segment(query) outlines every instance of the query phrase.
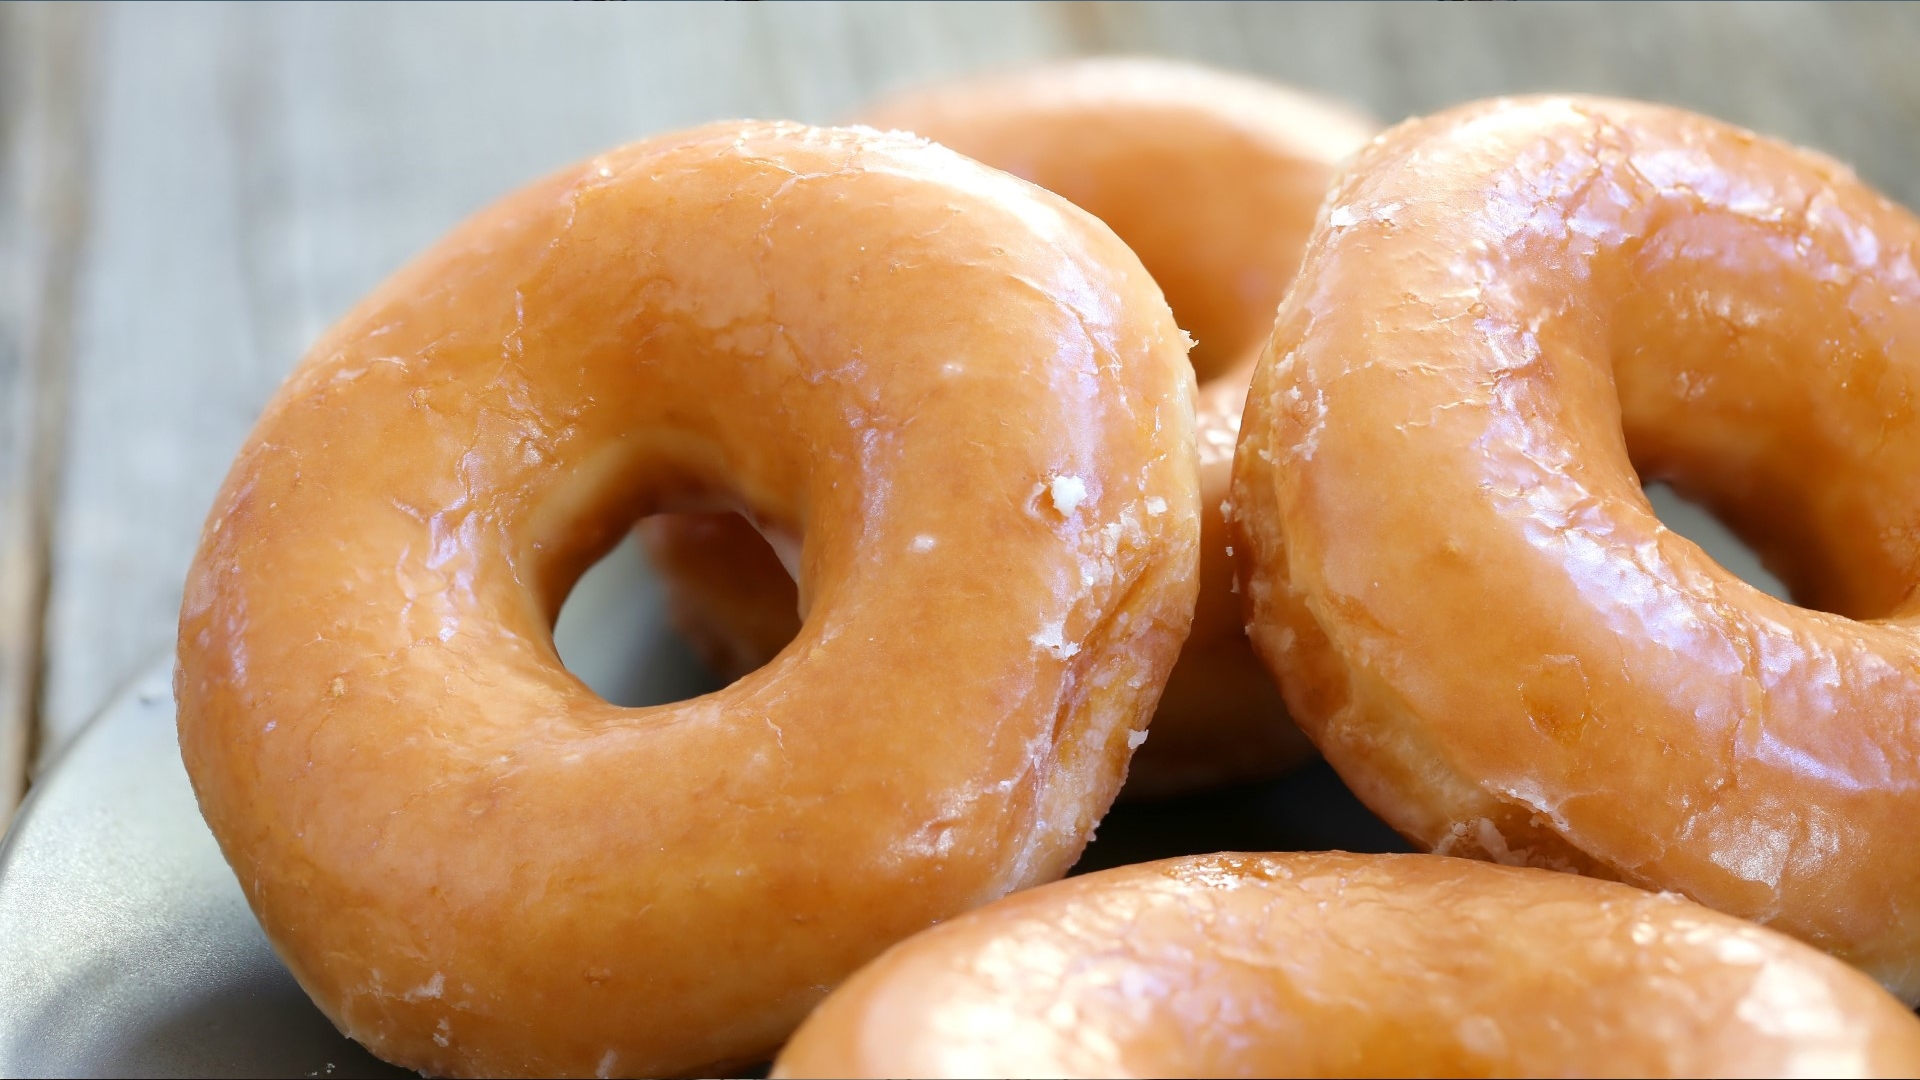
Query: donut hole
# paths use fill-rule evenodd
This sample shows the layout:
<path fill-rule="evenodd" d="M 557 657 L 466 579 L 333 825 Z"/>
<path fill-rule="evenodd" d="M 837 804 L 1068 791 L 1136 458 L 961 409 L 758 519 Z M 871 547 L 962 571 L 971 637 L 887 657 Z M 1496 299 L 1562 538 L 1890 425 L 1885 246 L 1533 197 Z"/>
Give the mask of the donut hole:
<path fill-rule="evenodd" d="M 1741 408 L 1768 386 L 1767 372 L 1741 369 L 1738 356 L 1724 362 L 1719 383 L 1690 400 L 1677 394 L 1649 393 L 1646 385 L 1685 381 L 1626 371 L 1620 381 L 1627 455 L 1656 516 L 1672 531 L 1694 542 L 1725 571 L 1771 596 L 1806 609 L 1864 621 L 1892 616 L 1908 598 L 1914 547 L 1903 530 L 1887 527 L 1900 513 L 1887 493 L 1889 469 L 1862 456 L 1813 417 L 1796 426 L 1789 415 L 1792 401 L 1767 401 L 1768 409 Z M 1768 388 L 1779 399 L 1788 393 Z"/>
<path fill-rule="evenodd" d="M 1594 264 L 1594 296 L 1611 296 L 1604 335 L 1627 457 L 1640 477 L 1667 481 L 1709 509 L 1751 548 L 1799 606 L 1865 622 L 1911 613 L 1920 577 L 1920 502 L 1906 466 L 1914 451 L 1914 401 L 1920 397 L 1892 346 L 1913 323 L 1913 314 L 1869 274 L 1843 289 L 1815 270 L 1850 242 L 1814 215 L 1792 226 L 1762 223 L 1746 211 L 1704 210 L 1685 196 L 1680 211 L 1656 214 L 1657 229 Z M 1569 355 L 1600 345 L 1599 336 L 1578 342 L 1563 339 Z M 1577 337 L 1598 324 L 1565 323 Z"/>
<path fill-rule="evenodd" d="M 1784 583 L 1764 566 L 1759 555 L 1739 535 L 1708 508 L 1682 496 L 1665 482 L 1643 483 L 1643 490 L 1656 515 L 1667 528 L 1698 545 L 1724 569 L 1763 592 L 1792 603 L 1793 599 Z"/>
<path fill-rule="evenodd" d="M 562 604 L 553 632 L 554 644 L 565 667 L 606 701 L 626 708 L 666 704 L 691 698 L 723 688 L 727 681 L 712 675 L 668 622 L 666 598 L 660 580 L 648 564 L 632 532 L 581 576 Z"/>
<path fill-rule="evenodd" d="M 799 634 L 803 620 L 803 605 L 793 568 L 799 562 L 798 548 L 788 542 L 784 559 L 774 541 L 738 512 L 710 511 L 662 514 L 641 521 L 635 530 L 652 571 L 665 584 L 666 618 L 712 677 L 727 684 L 763 668 Z"/>

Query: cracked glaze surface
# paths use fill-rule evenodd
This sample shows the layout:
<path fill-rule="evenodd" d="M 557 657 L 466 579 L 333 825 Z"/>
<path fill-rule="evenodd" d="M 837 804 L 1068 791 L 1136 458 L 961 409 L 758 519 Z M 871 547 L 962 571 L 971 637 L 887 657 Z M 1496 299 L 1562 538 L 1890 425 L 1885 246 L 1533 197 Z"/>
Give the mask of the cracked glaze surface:
<path fill-rule="evenodd" d="M 1920 645 L 1912 624 L 1920 558 L 1920 428 L 1912 412 L 1920 378 L 1919 223 L 1829 160 L 1681 110 L 1598 99 L 1542 98 L 1485 102 L 1394 128 L 1365 152 L 1335 190 L 1254 380 L 1235 472 L 1236 528 L 1253 637 L 1303 727 L 1365 802 L 1410 838 L 1440 852 L 1575 869 L 1684 893 L 1716 909 L 1760 920 L 1860 964 L 1909 1001 L 1920 998 L 1920 850 L 1910 840 L 1920 813 Z M 1635 472 L 1701 500 L 1742 533 L 1811 611 L 1775 600 L 1742 583 L 1656 519 Z"/>
<path fill-rule="evenodd" d="M 737 122 L 639 143 L 566 170 L 487 209 L 379 289 L 318 342 L 265 412 L 214 506 L 186 589 L 177 683 L 182 751 L 203 811 L 275 947 L 329 1017 L 378 1055 L 433 1074 L 598 1075 L 682 1072 L 765 1056 L 832 985 L 890 943 L 943 918 L 1066 871 L 1109 802 L 1185 632 L 1194 597 L 1198 534 L 1190 365 L 1169 311 L 1137 260 L 1105 227 L 1063 201 L 920 140 L 874 132 Z M 807 616 L 799 637 L 772 665 L 719 693 L 659 708 L 621 709 L 599 700 L 561 666 L 549 632 L 565 592 L 641 513 L 707 504 L 733 498 L 794 537 Z"/>
<path fill-rule="evenodd" d="M 1127 794 L 1158 795 L 1273 774 L 1310 756 L 1313 748 L 1290 723 L 1276 686 L 1255 657 L 1244 631 L 1223 514 L 1246 385 L 1338 164 L 1365 143 L 1376 125 L 1339 106 L 1255 79 L 1157 60 L 1097 58 L 942 83 L 881 102 L 861 118 L 876 127 L 911 131 L 1053 191 L 1100 218 L 1133 249 L 1166 294 L 1178 321 L 1197 341 L 1191 357 L 1202 380 L 1197 416 L 1203 519 L 1202 587 L 1191 634 L 1167 685 L 1148 738 L 1132 761 Z M 723 514 L 654 516 L 639 526 L 651 559 L 664 573 L 675 622 L 722 677 L 737 678 L 773 657 L 797 631 L 793 583 L 779 560 L 746 521 Z"/>
<path fill-rule="evenodd" d="M 1902 1076 L 1920 1068 L 1920 1023 L 1867 977 L 1791 939 L 1666 894 L 1562 874 L 1436 856 L 1302 854 L 1201 856 L 1119 868 L 1020 893 L 900 944 L 852 978 L 809 1018 L 783 1052 L 774 1076 L 1717 1076 Z"/>

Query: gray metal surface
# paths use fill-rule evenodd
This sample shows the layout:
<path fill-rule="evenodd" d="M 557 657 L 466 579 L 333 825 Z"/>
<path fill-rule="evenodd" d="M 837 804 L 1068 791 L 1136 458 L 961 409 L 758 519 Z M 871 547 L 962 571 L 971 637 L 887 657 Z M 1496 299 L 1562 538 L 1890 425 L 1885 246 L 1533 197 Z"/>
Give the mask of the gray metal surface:
<path fill-rule="evenodd" d="M 376 1060 L 334 1030 L 272 953 L 198 812 L 177 750 L 169 662 L 152 667 L 89 726 L 34 791 L 0 852 L 0 1076 L 410 1076 Z"/>

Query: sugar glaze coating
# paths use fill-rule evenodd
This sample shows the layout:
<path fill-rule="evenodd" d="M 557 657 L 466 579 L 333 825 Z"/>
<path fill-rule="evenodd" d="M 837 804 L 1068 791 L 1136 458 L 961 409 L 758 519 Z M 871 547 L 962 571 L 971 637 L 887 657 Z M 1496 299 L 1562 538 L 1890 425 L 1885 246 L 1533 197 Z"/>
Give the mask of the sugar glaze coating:
<path fill-rule="evenodd" d="M 1920 1022 L 1865 975 L 1783 935 L 1667 895 L 1566 874 L 1434 856 L 1291 853 L 1198 856 L 1119 868 L 1056 883 L 1007 898 L 897 945 L 831 995 L 784 1048 L 775 1077 L 1548 1076 L 1902 1076 L 1920 1068 Z"/>
<path fill-rule="evenodd" d="M 176 685 L 182 749 L 201 807 L 273 945 L 328 1017 L 379 1056 L 434 1075 L 661 1075 L 763 1059 L 832 985 L 898 938 L 1069 868 L 1112 798 L 1191 617 L 1199 550 L 1191 370 L 1169 310 L 1135 256 L 1098 221 L 1056 197 L 920 140 L 878 132 L 739 122 L 648 140 L 568 169 L 483 211 L 386 283 L 321 339 L 268 407 L 219 494 L 186 587 Z M 560 665 L 550 628 L 569 587 L 642 513 L 741 504 L 794 541 L 805 625 L 780 660 L 720 693 L 654 709 L 621 709 L 601 701 Z M 1050 497 L 1065 477 L 1079 487 L 1070 507 Z"/>
<path fill-rule="evenodd" d="M 1787 932 L 1860 965 L 1910 1002 L 1920 998 L 1920 703 L 1915 586 L 1920 580 L 1920 279 L 1914 273 L 1920 223 L 1830 160 L 1682 110 L 1619 101 L 1556 97 L 1484 102 L 1396 127 L 1363 153 L 1332 195 L 1251 390 L 1235 472 L 1236 535 L 1253 638 L 1303 728 L 1362 799 L 1403 834 L 1437 852 L 1572 869 L 1672 891 Z M 1666 480 L 1734 525 L 1808 608 L 1782 603 L 1744 584 L 1659 522 L 1641 491 L 1640 478 Z"/>

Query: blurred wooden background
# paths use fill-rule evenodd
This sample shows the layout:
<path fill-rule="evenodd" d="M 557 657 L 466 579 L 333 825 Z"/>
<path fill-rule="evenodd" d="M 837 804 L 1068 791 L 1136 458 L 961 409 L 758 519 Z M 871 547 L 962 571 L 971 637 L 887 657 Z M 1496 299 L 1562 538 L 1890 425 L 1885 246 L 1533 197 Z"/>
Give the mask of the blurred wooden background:
<path fill-rule="evenodd" d="M 1352 100 L 1388 121 L 1478 96 L 1536 90 L 1598 91 L 1675 102 L 1828 151 L 1910 206 L 1920 194 L 1920 6 L 1832 4 L 1342 4 L 1158 3 L 357 5 L 0 4 L 0 824 L 34 763 L 44 764 L 123 682 L 170 648 L 183 574 L 210 498 L 257 411 L 312 337 L 401 261 L 490 198 L 567 161 L 647 134 L 732 115 L 834 121 L 877 93 L 929 78 L 1074 53 L 1156 53 L 1254 72 Z"/>

